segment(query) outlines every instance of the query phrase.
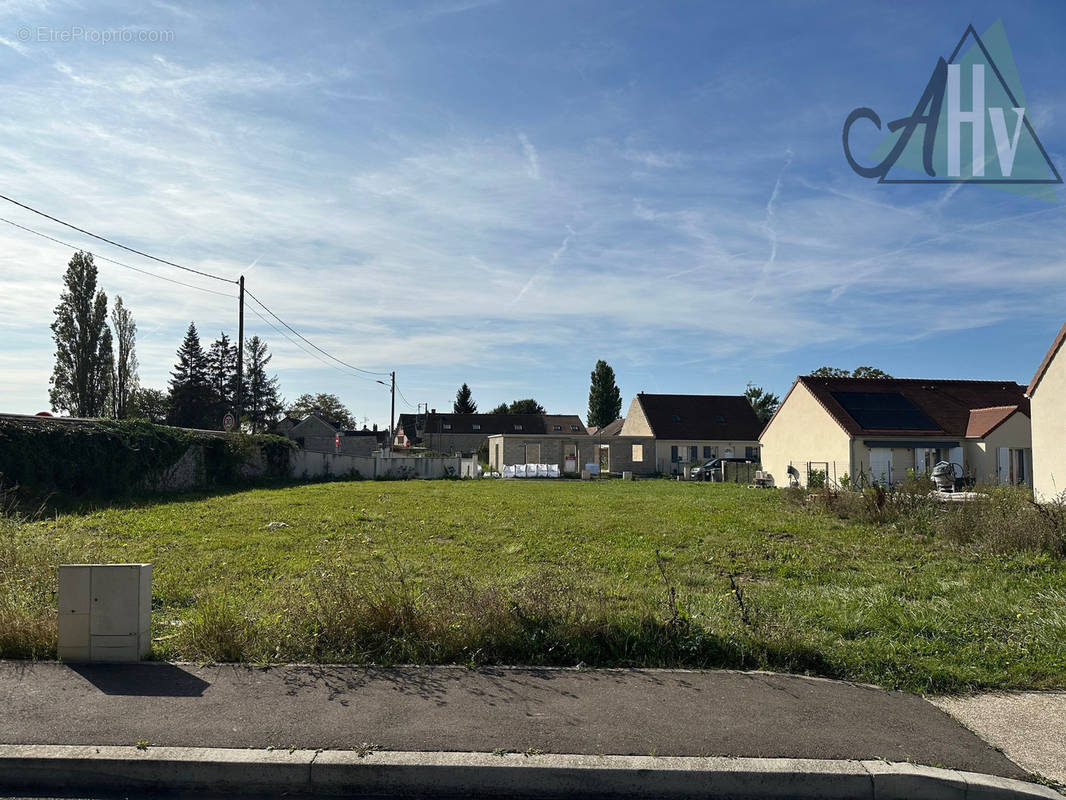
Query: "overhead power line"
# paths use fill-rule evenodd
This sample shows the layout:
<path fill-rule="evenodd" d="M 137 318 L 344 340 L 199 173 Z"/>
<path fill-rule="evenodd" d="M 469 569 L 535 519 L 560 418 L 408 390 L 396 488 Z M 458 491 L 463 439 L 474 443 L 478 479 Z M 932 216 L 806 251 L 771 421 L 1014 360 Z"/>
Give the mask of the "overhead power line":
<path fill-rule="evenodd" d="M 143 257 L 193 274 L 231 284 L 241 284 L 244 292 L 270 316 L 300 340 L 330 360 L 353 372 L 352 377 L 377 376 L 388 376 L 392 373 L 371 371 L 348 363 L 338 358 L 309 340 L 268 307 L 243 285 L 243 277 L 238 281 L 189 267 L 128 246 L 109 238 L 94 233 L 0 193 L 0 199 L 90 237 Z M 233 295 L 186 283 L 90 252 L 93 257 L 127 269 L 185 287 L 233 299 Z M 72 249 L 82 248 L 7 219 L 0 216 L 0 221 L 19 229 Z M 330 366 L 339 369 L 302 346 L 251 307 L 256 315 L 281 335 L 304 351 Z M 410 402 L 403 398 L 404 402 L 411 406 Z"/>
<path fill-rule="evenodd" d="M 407 399 L 403 394 L 399 387 L 397 385 L 396 390 L 397 392 L 405 404 L 406 404 L 411 408 L 418 408 L 411 403 Z"/>
<path fill-rule="evenodd" d="M 41 211 L 7 196 L 0 194 L 0 199 L 4 200 L 47 219 L 91 237 L 122 249 L 161 263 L 192 273 L 205 277 L 228 283 L 236 283 L 236 281 L 179 264 L 150 254 L 122 244 L 111 239 L 96 234 Z"/>
<path fill-rule="evenodd" d="M 370 381 L 374 381 L 370 377 L 356 373 L 350 372 L 343 368 L 327 360 L 317 353 L 309 349 L 276 325 L 269 319 L 261 314 L 252 306 L 247 306 L 249 310 L 281 336 L 302 351 L 318 360 L 325 365 L 334 369 L 350 377 L 355 377 Z"/>
<path fill-rule="evenodd" d="M 293 334 L 310 346 L 322 354 L 345 367 L 367 375 L 376 376 L 390 376 L 389 372 L 377 372 L 364 369 L 348 363 L 334 356 L 309 340 L 293 328 L 270 309 L 249 290 L 245 287 L 245 294 L 261 307 L 265 311 Z"/>
<path fill-rule="evenodd" d="M 236 295 L 191 284 L 180 281 L 130 265 L 90 251 L 85 251 L 95 259 L 111 263 L 120 267 L 127 269 L 181 286 L 232 299 L 236 299 Z M 0 217 L 0 221 L 14 227 L 68 248 L 76 250 L 83 249 L 78 246 L 64 241 L 2 217 Z"/>

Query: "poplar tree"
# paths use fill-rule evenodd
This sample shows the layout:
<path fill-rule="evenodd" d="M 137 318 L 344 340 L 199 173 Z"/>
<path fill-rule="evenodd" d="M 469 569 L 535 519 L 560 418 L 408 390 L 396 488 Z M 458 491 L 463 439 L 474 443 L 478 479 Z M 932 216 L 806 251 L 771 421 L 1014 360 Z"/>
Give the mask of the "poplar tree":
<path fill-rule="evenodd" d="M 112 391 L 113 415 L 118 419 L 123 419 L 131 415 L 131 401 L 139 386 L 138 373 L 138 362 L 135 350 L 136 324 L 131 314 L 124 304 L 121 296 L 116 296 L 115 304 L 112 310 L 111 318 L 116 346 L 116 353 L 112 375 Z"/>
<path fill-rule="evenodd" d="M 97 271 L 91 254 L 80 251 L 71 258 L 63 278 L 64 290 L 54 311 L 55 319 L 51 325 L 56 348 L 54 369 L 50 382 L 49 398 L 53 412 L 66 412 L 75 417 L 100 417 L 107 413 L 110 394 L 113 358 L 111 333 L 107 325 L 107 297 L 103 291 L 97 291 Z"/>
<path fill-rule="evenodd" d="M 621 413 L 621 395 L 616 383 L 614 370 L 603 360 L 598 360 L 591 374 L 587 425 L 595 427 L 602 427 L 618 419 Z"/>

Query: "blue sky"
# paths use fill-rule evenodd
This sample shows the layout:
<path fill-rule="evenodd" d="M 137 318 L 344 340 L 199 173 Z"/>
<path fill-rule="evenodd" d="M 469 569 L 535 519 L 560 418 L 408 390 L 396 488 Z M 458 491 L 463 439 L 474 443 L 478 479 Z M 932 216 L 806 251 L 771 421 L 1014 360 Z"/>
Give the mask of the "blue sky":
<path fill-rule="evenodd" d="M 796 375 L 823 365 L 875 365 L 897 376 L 1029 380 L 1064 317 L 1066 228 L 1062 205 L 985 186 L 883 186 L 852 173 L 843 156 L 840 130 L 851 109 L 869 105 L 887 121 L 910 113 L 940 56 L 947 57 L 970 22 L 980 33 L 1002 18 L 1036 132 L 1059 170 L 1066 168 L 1066 6 L 1060 2 L 943 3 L 479 2 L 371 3 L 69 3 L 51 0 L 0 5 L 0 192 L 155 255 L 234 278 L 244 272 L 250 290 L 311 340 L 350 363 L 376 371 L 393 370 L 406 401 L 447 409 L 465 380 L 482 408 L 533 395 L 553 412 L 586 413 L 589 373 L 599 357 L 613 365 L 626 405 L 635 392 L 741 393 L 749 380 L 783 395 Z M 0 222 L 0 410 L 31 413 L 45 409 L 54 348 L 49 328 L 69 250 Z M 99 262 L 101 284 L 111 298 L 121 294 L 137 320 L 141 383 L 164 389 L 185 328 L 194 319 L 205 341 L 236 329 L 236 302 Z M 249 313 L 245 331 L 268 340 L 285 397 L 320 391 L 337 393 L 358 418 L 388 424 L 388 392 L 372 379 L 329 368 Z M 180 273 L 87 239 L 4 202 L 0 216 L 120 261 L 215 290 L 229 287 Z M 856 127 L 856 140 L 871 153 L 881 137 Z M 106 36 L 166 41 L 85 41 Z"/>

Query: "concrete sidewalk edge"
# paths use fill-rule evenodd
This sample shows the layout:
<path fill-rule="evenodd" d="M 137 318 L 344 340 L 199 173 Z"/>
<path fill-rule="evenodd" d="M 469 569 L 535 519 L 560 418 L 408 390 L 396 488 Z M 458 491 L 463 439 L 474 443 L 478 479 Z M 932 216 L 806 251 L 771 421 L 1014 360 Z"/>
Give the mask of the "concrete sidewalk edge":
<path fill-rule="evenodd" d="M 42 791 L 155 789 L 336 795 L 357 793 L 374 796 L 463 796 L 562 797 L 585 793 L 622 797 L 877 798 L 983 798 L 1063 798 L 1056 791 L 1033 783 L 968 772 L 891 762 L 769 758 L 542 755 L 435 752 L 274 750 L 203 748 L 26 745 L 0 745 L 0 789 Z"/>

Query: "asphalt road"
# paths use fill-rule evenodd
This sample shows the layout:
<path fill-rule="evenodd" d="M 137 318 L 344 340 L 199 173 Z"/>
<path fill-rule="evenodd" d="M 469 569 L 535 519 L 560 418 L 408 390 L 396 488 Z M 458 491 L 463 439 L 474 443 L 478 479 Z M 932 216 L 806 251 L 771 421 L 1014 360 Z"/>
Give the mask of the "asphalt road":
<path fill-rule="evenodd" d="M 454 667 L 375 668 L 306 666 L 258 667 L 153 663 L 126 665 L 68 665 L 51 662 L 0 662 L 0 743 L 131 745 L 141 740 L 160 746 L 353 749 L 368 744 L 388 750 L 482 752 L 499 750 L 578 754 L 778 757 L 906 761 L 1023 779 L 1026 772 L 949 716 L 920 697 L 861 685 L 787 675 L 722 671 L 700 672 L 637 670 L 469 669 Z"/>

